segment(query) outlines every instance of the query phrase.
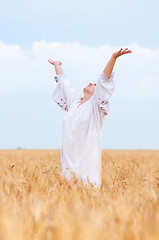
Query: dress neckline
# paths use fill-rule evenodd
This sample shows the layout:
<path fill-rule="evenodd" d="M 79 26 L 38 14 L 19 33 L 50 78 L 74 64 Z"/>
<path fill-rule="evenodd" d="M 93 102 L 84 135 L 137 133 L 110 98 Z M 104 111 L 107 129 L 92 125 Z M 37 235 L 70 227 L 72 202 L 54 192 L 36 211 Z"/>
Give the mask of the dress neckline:
<path fill-rule="evenodd" d="M 88 102 L 90 99 L 85 102 L 81 104 L 81 100 L 80 103 L 77 107 L 78 108 L 82 105 Z"/>
<path fill-rule="evenodd" d="M 93 96 L 90 98 L 90 99 L 85 102 L 81 104 L 81 100 L 82 102 L 81 98 L 78 102 L 80 102 L 77 107 L 78 108 L 82 105 L 90 101 L 91 101 L 91 100 Z"/>
<path fill-rule="evenodd" d="M 79 108 L 82 104 L 81 103 L 76 107 Z"/>

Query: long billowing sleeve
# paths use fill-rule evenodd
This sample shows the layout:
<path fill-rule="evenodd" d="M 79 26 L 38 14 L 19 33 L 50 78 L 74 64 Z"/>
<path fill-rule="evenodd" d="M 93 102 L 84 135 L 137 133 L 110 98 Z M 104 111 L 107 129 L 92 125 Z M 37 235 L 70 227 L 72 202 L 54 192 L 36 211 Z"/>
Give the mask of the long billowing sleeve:
<path fill-rule="evenodd" d="M 52 99 L 65 111 L 68 111 L 71 106 L 76 99 L 78 96 L 79 98 L 79 94 L 75 92 L 71 86 L 70 82 L 68 80 L 66 75 L 64 74 L 59 74 L 61 75 L 56 75 L 54 78 L 57 83 L 57 85 L 52 95 Z"/>
<path fill-rule="evenodd" d="M 114 72 L 111 74 L 109 80 L 104 73 L 105 72 L 102 72 L 99 77 L 98 81 L 96 83 L 95 91 L 93 96 L 92 99 L 93 103 L 98 105 L 99 111 L 101 111 L 103 116 L 104 117 L 109 114 L 110 110 L 110 106 L 109 99 L 112 95 L 115 88 L 115 83 L 113 79 L 114 77 Z"/>

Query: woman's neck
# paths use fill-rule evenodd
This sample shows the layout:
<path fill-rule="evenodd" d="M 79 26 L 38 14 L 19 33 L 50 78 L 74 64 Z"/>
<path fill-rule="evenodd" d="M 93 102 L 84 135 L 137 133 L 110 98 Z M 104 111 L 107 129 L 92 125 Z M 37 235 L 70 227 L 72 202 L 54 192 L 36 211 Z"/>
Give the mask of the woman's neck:
<path fill-rule="evenodd" d="M 89 100 L 92 96 L 90 95 L 84 95 L 84 96 L 81 100 L 81 104 Z"/>

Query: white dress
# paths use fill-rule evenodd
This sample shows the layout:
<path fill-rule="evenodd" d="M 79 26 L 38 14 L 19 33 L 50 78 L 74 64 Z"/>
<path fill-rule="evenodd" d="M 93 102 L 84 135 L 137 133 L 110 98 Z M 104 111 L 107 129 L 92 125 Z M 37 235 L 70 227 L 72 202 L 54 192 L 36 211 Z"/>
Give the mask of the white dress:
<path fill-rule="evenodd" d="M 111 97 L 115 87 L 114 79 L 114 73 L 112 73 L 109 79 L 106 76 L 103 71 L 99 76 L 95 89 L 94 94 L 88 101 L 84 103 L 79 106 L 81 100 L 81 96 L 73 90 L 65 74 L 57 75 L 54 77 L 57 84 L 52 96 L 53 100 L 67 113 L 64 118 L 62 124 L 62 147 L 61 152 L 62 174 L 64 176 L 69 180 L 73 172 L 79 180 L 81 178 L 84 183 L 92 183 L 94 187 L 101 187 L 101 146 L 100 131 L 103 125 L 103 121 L 107 116 L 109 114 L 110 108 L 109 98 Z"/>

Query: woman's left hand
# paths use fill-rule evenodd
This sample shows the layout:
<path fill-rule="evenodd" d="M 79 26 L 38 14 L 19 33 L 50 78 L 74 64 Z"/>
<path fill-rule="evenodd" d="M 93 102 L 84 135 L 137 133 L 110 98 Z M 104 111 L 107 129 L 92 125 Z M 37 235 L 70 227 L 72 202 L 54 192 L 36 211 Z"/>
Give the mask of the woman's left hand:
<path fill-rule="evenodd" d="M 118 51 L 113 53 L 113 57 L 116 59 L 120 56 L 128 53 L 132 53 L 132 51 L 131 50 L 127 50 L 129 49 L 127 48 L 123 50 L 123 48 L 122 48 Z"/>
<path fill-rule="evenodd" d="M 56 61 L 51 60 L 53 59 L 48 59 L 48 62 L 52 64 L 52 65 L 59 64 L 61 65 L 62 63 L 60 60 Z"/>

